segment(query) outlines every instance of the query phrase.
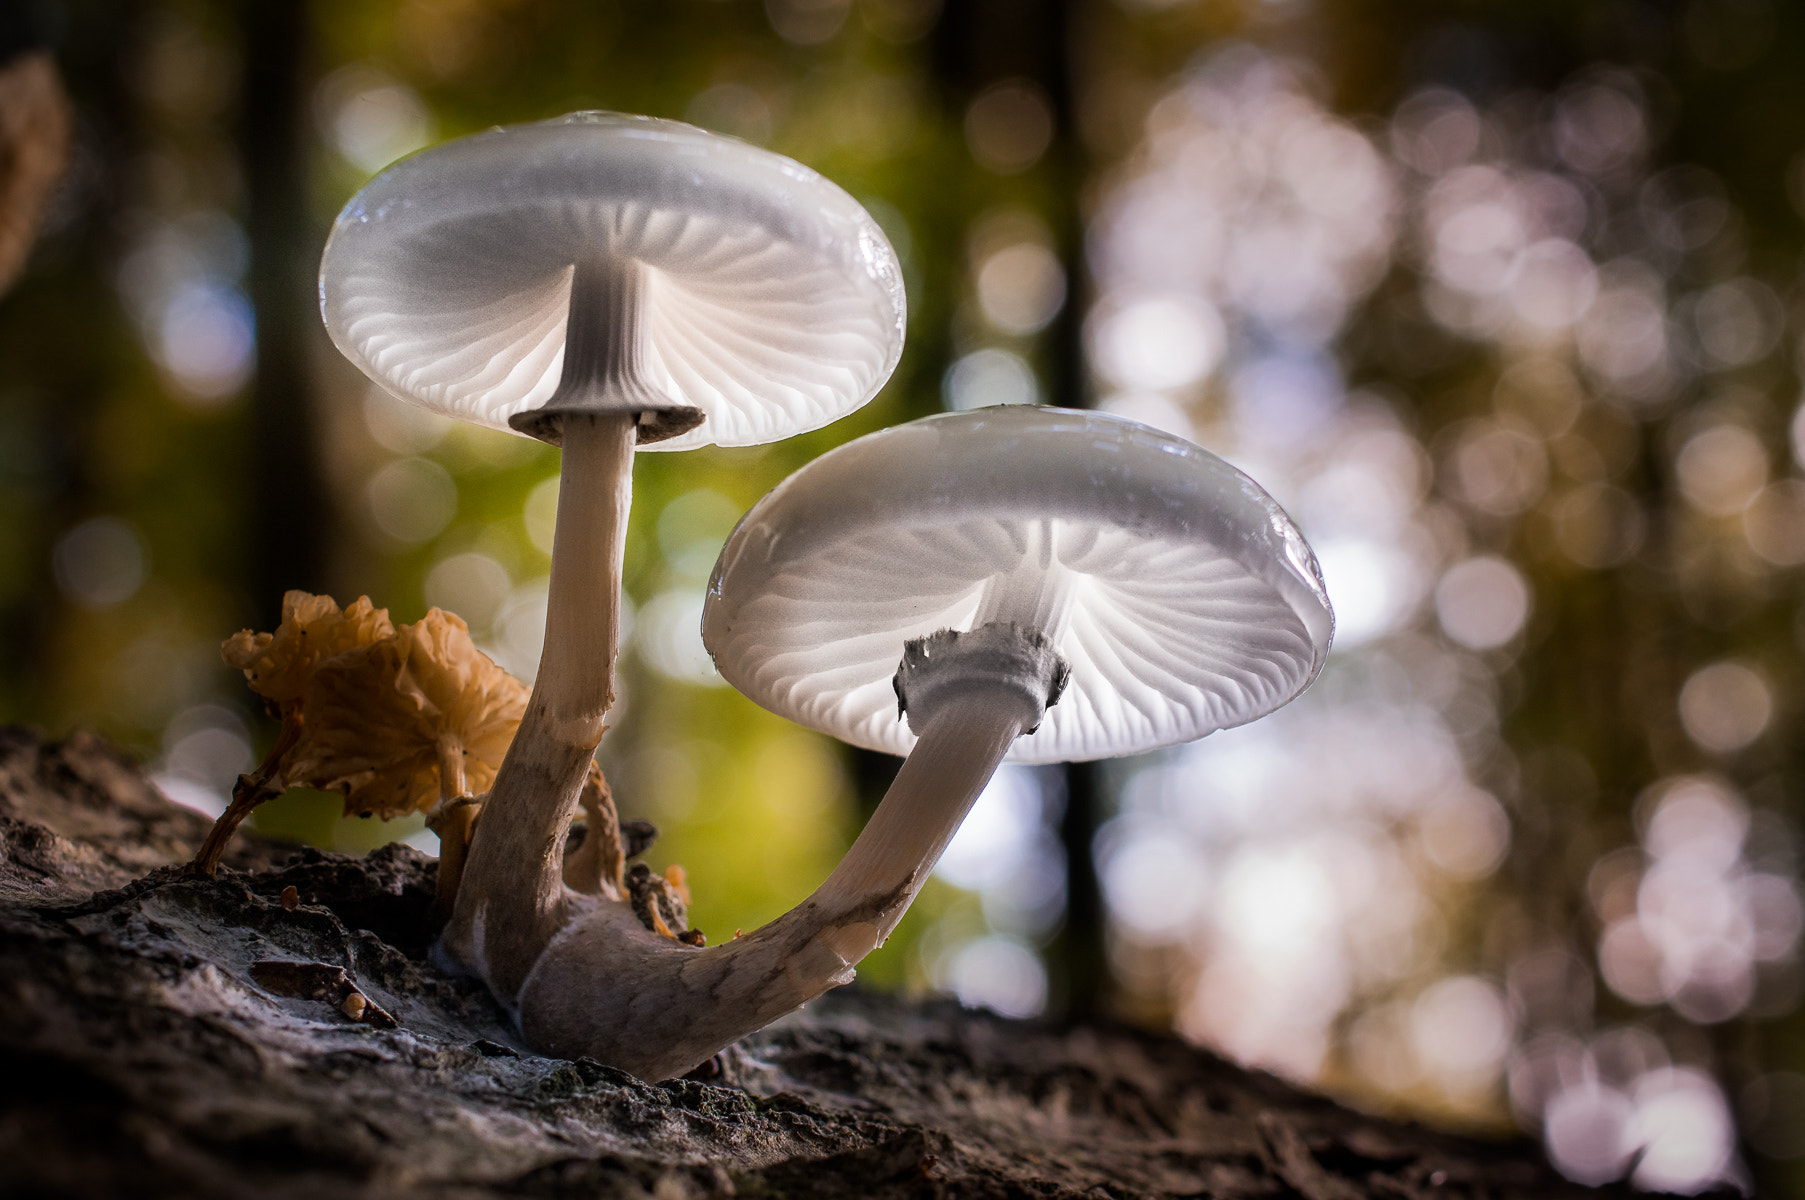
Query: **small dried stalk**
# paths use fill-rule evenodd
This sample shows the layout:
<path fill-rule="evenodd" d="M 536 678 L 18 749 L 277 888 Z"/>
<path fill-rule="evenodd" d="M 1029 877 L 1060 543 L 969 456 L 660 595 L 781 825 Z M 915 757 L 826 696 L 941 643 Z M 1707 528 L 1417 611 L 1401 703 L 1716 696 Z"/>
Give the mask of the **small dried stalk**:
<path fill-rule="evenodd" d="M 564 859 L 563 880 L 566 886 L 577 892 L 619 899 L 624 895 L 626 854 L 617 811 L 611 789 L 598 764 L 592 762 L 580 800 L 585 815 L 586 831 L 581 845 Z"/>
<path fill-rule="evenodd" d="M 292 710 L 284 712 L 278 740 L 253 773 L 240 775 L 234 786 L 231 802 L 219 818 L 189 866 L 190 871 L 211 877 L 216 874 L 218 863 L 235 831 L 257 806 L 280 795 L 287 788 L 281 776 L 287 756 L 299 740 L 302 730 L 302 715 L 297 704 Z"/>

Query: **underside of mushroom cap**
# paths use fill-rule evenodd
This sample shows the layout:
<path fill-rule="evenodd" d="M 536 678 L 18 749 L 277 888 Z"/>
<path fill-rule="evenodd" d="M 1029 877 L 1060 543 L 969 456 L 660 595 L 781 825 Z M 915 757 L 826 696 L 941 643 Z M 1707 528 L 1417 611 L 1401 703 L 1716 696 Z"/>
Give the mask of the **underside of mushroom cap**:
<path fill-rule="evenodd" d="M 1061 409 L 1008 406 L 933 417 L 866 436 L 825 455 L 784 481 L 748 513 L 724 547 L 710 587 L 702 634 L 724 678 L 766 708 L 855 744 L 901 755 L 915 739 L 897 713 L 891 681 L 906 642 L 942 628 L 965 629 L 995 607 L 998 586 L 1044 570 L 1060 592 L 1054 646 L 1071 668 L 1067 690 L 1034 734 L 1018 739 L 1009 757 L 1025 762 L 1074 761 L 1121 755 L 1188 741 L 1256 718 L 1294 698 L 1321 671 L 1334 623 L 1315 557 L 1285 513 L 1252 480 L 1193 444 L 1121 418 Z"/>
<path fill-rule="evenodd" d="M 600 255 L 643 267 L 644 387 L 676 407 L 702 410 L 703 424 L 651 448 L 762 444 L 827 424 L 871 399 L 895 366 L 903 340 L 904 294 L 895 254 L 870 216 L 846 193 L 814 172 L 782 156 L 677 122 L 586 112 L 542 123 L 494 129 L 405 158 L 372 180 L 341 212 L 325 250 L 320 277 L 322 315 L 338 349 L 390 392 L 434 410 L 505 431 L 511 417 L 545 406 L 559 387 L 575 263 Z"/>

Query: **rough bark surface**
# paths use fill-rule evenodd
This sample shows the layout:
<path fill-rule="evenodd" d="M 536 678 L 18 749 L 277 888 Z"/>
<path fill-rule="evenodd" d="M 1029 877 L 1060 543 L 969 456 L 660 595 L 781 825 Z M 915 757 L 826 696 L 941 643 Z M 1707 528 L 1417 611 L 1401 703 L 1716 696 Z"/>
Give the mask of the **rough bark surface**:
<path fill-rule="evenodd" d="M 1172 1040 L 1104 1026 L 1059 1030 L 933 1005 L 838 993 L 729 1050 L 715 1078 L 648 1085 L 594 1062 L 549 1060 L 526 1051 L 479 986 L 441 974 L 425 958 L 434 861 L 395 845 L 364 859 L 248 846 L 213 880 L 185 876 L 178 866 L 206 834 L 207 821 L 167 803 L 119 753 L 91 736 L 49 746 L 24 731 L 0 729 L 0 1193 L 8 1196 L 521 1197 L 1299 1197 L 1314 1200 L 1601 1195 L 1559 1180 L 1529 1144 L 1493 1146 L 1362 1115 Z"/>

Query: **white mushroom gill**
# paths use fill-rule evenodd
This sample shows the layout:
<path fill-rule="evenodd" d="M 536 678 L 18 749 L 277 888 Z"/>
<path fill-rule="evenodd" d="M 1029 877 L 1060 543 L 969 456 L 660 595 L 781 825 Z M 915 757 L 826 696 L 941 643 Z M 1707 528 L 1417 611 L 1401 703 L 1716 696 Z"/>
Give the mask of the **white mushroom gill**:
<path fill-rule="evenodd" d="M 995 408 L 931 418 L 875 434 L 825 457 L 785 483 L 745 522 L 721 561 L 740 586 L 712 603 L 706 635 L 724 676 L 768 708 L 853 743 L 893 754 L 908 753 L 914 735 L 895 718 L 889 680 L 903 642 L 943 628 L 968 629 L 1000 618 L 1044 629 L 1073 670 L 1069 694 L 1034 733 L 1010 748 L 1013 762 L 1076 761 L 1180 743 L 1244 722 L 1289 700 L 1321 669 L 1332 624 L 1313 556 L 1285 514 L 1241 473 L 1194 445 L 1120 419 L 1044 408 Z"/>
<path fill-rule="evenodd" d="M 1065 633 L 1072 613 L 1076 590 L 1083 586 L 1083 575 L 1066 567 L 1060 556 L 1058 520 L 1052 518 L 1028 523 L 1023 531 L 1025 544 L 1016 563 L 985 581 L 972 629 L 1003 622 L 1037 630 L 1057 645 Z"/>

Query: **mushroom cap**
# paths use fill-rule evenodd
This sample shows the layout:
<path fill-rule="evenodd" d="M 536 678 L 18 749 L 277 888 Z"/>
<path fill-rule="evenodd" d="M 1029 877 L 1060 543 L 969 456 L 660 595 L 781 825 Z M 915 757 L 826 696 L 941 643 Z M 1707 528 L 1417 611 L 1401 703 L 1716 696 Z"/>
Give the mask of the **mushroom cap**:
<path fill-rule="evenodd" d="M 678 405 L 702 410 L 703 424 L 655 448 L 762 444 L 824 425 L 869 401 L 894 369 L 903 342 L 905 302 L 899 264 L 885 236 L 859 203 L 817 173 L 780 155 L 674 121 L 604 113 L 577 113 L 551 121 L 492 129 L 404 158 L 371 180 L 341 211 L 326 245 L 320 272 L 321 309 L 333 342 L 369 376 L 397 396 L 445 414 L 507 431 L 509 417 L 544 406 L 560 383 L 573 264 L 597 254 L 635 259 L 646 268 L 643 320 L 648 382 Z"/>
<path fill-rule="evenodd" d="M 1083 761 L 1176 744 L 1255 719 L 1295 698 L 1322 670 L 1334 619 L 1314 555 L 1283 510 L 1250 478 L 1194 444 L 1123 418 L 1055 408 L 997 407 L 932 417 L 864 436 L 810 462 L 758 502 L 731 535 L 714 570 L 702 634 L 721 674 L 750 698 L 782 715 L 866 748 L 904 755 L 915 738 L 898 714 L 891 682 L 907 641 L 943 628 L 969 629 L 990 581 L 1021 565 L 1035 529 L 1049 540 L 1069 590 L 1069 616 L 1054 646 L 1070 667 L 1069 684 L 1035 733 L 1017 739 L 1008 757 L 1021 762 Z"/>

